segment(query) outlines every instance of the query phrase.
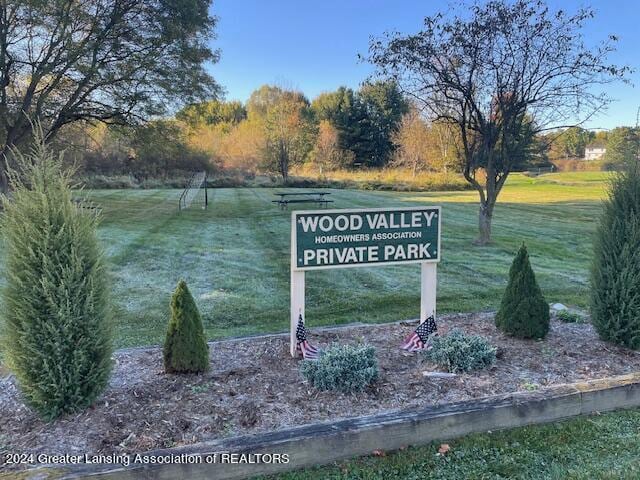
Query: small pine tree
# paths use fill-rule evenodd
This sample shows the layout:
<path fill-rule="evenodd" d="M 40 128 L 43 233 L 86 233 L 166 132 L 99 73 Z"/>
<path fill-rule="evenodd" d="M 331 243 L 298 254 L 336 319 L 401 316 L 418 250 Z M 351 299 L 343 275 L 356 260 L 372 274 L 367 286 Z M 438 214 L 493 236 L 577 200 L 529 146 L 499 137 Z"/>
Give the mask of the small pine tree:
<path fill-rule="evenodd" d="M 591 321 L 602 339 L 635 349 L 640 349 L 640 167 L 636 164 L 631 164 L 626 171 L 616 176 L 611 186 L 608 199 L 605 203 L 594 243 L 594 256 L 591 274 Z"/>
<path fill-rule="evenodd" d="M 97 216 L 75 205 L 72 199 L 72 172 L 65 170 L 61 156 L 55 156 L 46 146 L 40 129 L 36 126 L 33 146 L 27 155 L 14 151 L 16 169 L 10 172 L 12 196 L 1 198 L 3 208 L 2 223 L 4 242 L 6 285 L 3 291 L 3 307 L 0 313 L 4 318 L 3 348 L 8 365 L 14 374 L 26 401 L 46 420 L 83 409 L 92 404 L 107 385 L 111 369 L 112 340 L 106 277 L 101 250 L 96 237 Z"/>
<path fill-rule="evenodd" d="M 515 257 L 509 272 L 509 281 L 502 300 L 500 308 L 495 317 L 496 326 L 505 333 L 518 338 L 527 339 L 532 338 L 536 339 L 545 337 L 549 329 L 550 314 L 548 305 L 536 281 L 535 276 L 530 264 L 526 246 L 523 244 Z"/>
<path fill-rule="evenodd" d="M 171 314 L 163 350 L 165 372 L 170 373 L 198 373 L 206 371 L 209 367 L 208 347 L 205 337 L 199 311 L 185 281 L 181 280 L 178 284 L 171 300 Z"/>

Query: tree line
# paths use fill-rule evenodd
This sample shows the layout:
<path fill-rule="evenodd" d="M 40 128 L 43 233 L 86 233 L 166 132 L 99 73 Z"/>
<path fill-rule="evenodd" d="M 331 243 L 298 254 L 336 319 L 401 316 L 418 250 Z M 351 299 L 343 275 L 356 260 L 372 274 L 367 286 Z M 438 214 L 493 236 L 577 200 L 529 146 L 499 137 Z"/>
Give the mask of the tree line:
<path fill-rule="evenodd" d="M 547 155 L 550 161 L 578 159 L 584 159 L 586 149 L 589 145 L 606 148 L 602 160 L 605 168 L 617 168 L 640 156 L 640 128 L 625 126 L 616 127 L 608 131 L 604 130 L 594 131 L 575 126 L 546 134 L 541 140 L 547 146 Z"/>
<path fill-rule="evenodd" d="M 170 175 L 179 170 L 187 171 L 197 169 L 217 170 L 222 168 L 278 174 L 286 181 L 292 168 L 309 163 L 322 174 L 333 169 L 376 168 L 399 166 L 410 168 L 415 173 L 420 170 L 455 170 L 457 163 L 455 139 L 447 125 L 429 122 L 401 92 L 394 82 L 378 81 L 363 84 L 358 90 L 340 86 L 336 91 L 322 93 L 311 101 L 300 92 L 272 85 L 264 85 L 253 92 L 247 102 L 215 100 L 190 103 L 170 118 L 155 120 L 132 128 L 83 124 L 74 125 L 58 135 L 56 141 L 60 148 L 65 148 L 86 173 L 116 174 L 120 173 L 146 177 Z"/>
<path fill-rule="evenodd" d="M 302 93 L 267 84 L 254 91 L 247 102 L 215 100 L 193 103 L 181 109 L 171 118 L 152 121 L 135 127 L 77 124 L 64 130 L 54 142 L 84 174 L 129 175 L 142 179 L 164 177 L 196 170 L 218 171 L 225 169 L 276 174 L 286 180 L 291 169 L 304 164 L 316 170 L 321 176 L 336 169 L 400 167 L 409 170 L 413 176 L 422 171 L 462 172 L 461 139 L 447 122 L 431 121 L 390 82 L 367 83 L 358 91 L 345 87 L 321 94 L 310 102 Z M 640 129 L 636 127 L 617 127 L 609 131 L 592 131 L 577 126 L 534 135 L 526 154 L 513 164 L 515 169 L 549 167 L 557 161 L 583 159 L 587 145 L 596 144 L 607 149 L 599 166 L 615 170 L 640 153 Z"/>

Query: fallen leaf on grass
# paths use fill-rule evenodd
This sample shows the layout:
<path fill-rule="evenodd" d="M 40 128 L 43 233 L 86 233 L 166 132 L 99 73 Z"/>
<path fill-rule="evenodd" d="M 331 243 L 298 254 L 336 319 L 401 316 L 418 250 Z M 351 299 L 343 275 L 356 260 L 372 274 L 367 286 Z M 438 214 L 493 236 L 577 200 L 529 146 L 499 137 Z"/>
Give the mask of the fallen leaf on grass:
<path fill-rule="evenodd" d="M 446 455 L 450 450 L 450 448 L 451 448 L 449 444 L 441 444 L 438 450 L 438 454 L 442 455 Z"/>

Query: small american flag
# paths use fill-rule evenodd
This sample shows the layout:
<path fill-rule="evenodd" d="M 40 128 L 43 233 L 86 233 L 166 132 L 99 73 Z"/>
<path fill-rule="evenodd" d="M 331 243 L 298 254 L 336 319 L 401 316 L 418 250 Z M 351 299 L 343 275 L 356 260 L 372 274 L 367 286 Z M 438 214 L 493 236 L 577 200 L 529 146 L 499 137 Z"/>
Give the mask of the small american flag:
<path fill-rule="evenodd" d="M 428 344 L 430 339 L 433 335 L 437 335 L 437 326 L 433 315 L 430 315 L 425 321 L 420 324 L 412 334 L 405 338 L 401 346 L 401 348 L 410 352 L 416 352 L 425 348 Z"/>
<path fill-rule="evenodd" d="M 314 346 L 309 343 L 307 339 L 307 332 L 302 315 L 300 314 L 298 321 L 296 332 L 297 347 L 297 351 L 302 354 L 303 359 L 308 360 L 317 360 L 319 355 L 319 350 Z"/>

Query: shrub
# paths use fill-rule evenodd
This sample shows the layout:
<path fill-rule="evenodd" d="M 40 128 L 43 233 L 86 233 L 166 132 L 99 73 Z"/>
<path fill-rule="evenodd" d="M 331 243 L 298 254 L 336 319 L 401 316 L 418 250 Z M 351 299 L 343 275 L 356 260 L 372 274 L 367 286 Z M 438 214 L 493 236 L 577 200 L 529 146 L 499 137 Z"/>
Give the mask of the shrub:
<path fill-rule="evenodd" d="M 505 333 L 521 339 L 544 338 L 548 332 L 550 316 L 549 307 L 536 281 L 535 276 L 530 264 L 526 247 L 523 243 L 510 268 L 508 285 L 503 296 L 501 304 L 495 318 L 496 326 Z"/>
<path fill-rule="evenodd" d="M 55 157 L 45 145 L 41 132 L 36 128 L 34 145 L 26 155 L 15 152 L 17 170 L 10 172 L 12 192 L 11 199 L 3 197 L 2 228 L 5 240 L 6 276 L 2 314 L 6 328 L 3 336 L 4 352 L 26 401 L 46 420 L 90 406 L 107 385 L 111 367 L 112 340 L 106 277 L 102 253 L 96 238 L 97 216 L 74 205 L 72 201 L 71 172 L 64 169 L 62 156 Z"/>
<path fill-rule="evenodd" d="M 434 336 L 431 342 L 431 348 L 424 352 L 425 358 L 452 373 L 460 373 L 485 368 L 493 364 L 496 358 L 496 348 L 491 345 L 484 337 L 476 335 L 468 335 L 458 329 L 453 329 L 450 333 L 444 336 Z"/>
<path fill-rule="evenodd" d="M 558 171 L 562 172 L 577 171 L 605 171 L 611 169 L 605 160 L 592 160 L 586 161 L 583 159 L 559 159 L 551 161 Z"/>
<path fill-rule="evenodd" d="M 334 345 L 322 351 L 317 361 L 303 360 L 301 366 L 301 373 L 313 385 L 320 390 L 333 390 L 345 393 L 352 393 L 362 391 L 378 378 L 378 368 L 374 347 L 369 345 L 356 346 L 344 345 L 346 346 Z"/>
<path fill-rule="evenodd" d="M 585 323 L 584 318 L 579 314 L 575 312 L 571 312 L 568 310 L 561 310 L 556 313 L 556 318 L 561 321 L 567 323 Z"/>
<path fill-rule="evenodd" d="M 198 373 L 206 371 L 209 367 L 208 347 L 204 333 L 201 319 L 198 309 L 185 281 L 181 280 L 178 284 L 171 300 L 171 316 L 163 349 L 165 373 Z"/>
<path fill-rule="evenodd" d="M 86 188 L 95 189 L 129 189 L 138 188 L 138 185 L 133 177 L 128 175 L 117 175 L 113 176 L 99 175 L 94 175 L 90 176 L 86 176 L 78 177 L 78 181 Z"/>
<path fill-rule="evenodd" d="M 605 203 L 594 243 L 594 259 L 591 274 L 591 321 L 602 339 L 635 349 L 640 349 L 640 172 L 638 166 L 631 166 L 627 171 L 620 174 L 613 180 L 608 199 Z"/>

